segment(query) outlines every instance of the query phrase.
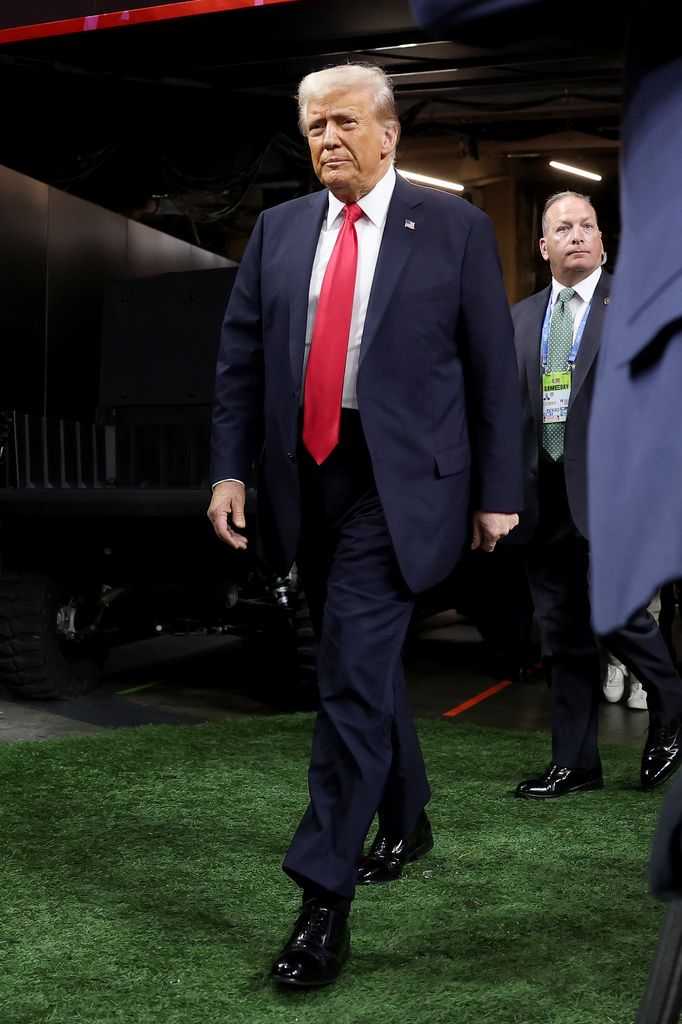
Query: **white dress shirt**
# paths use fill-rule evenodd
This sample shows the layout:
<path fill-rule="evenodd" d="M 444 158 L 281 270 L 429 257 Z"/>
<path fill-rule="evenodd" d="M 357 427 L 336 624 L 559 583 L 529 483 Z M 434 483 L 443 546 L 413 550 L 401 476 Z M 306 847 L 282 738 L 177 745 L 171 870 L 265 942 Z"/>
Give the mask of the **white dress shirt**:
<path fill-rule="evenodd" d="M 396 181 L 396 173 L 392 165 L 371 191 L 357 202 L 365 214 L 356 221 L 355 226 L 358 242 L 358 263 L 343 389 L 342 407 L 357 409 L 356 385 L 361 343 L 367 309 L 380 247 L 389 207 Z M 328 211 L 322 227 L 312 268 L 309 293 L 301 399 L 303 402 L 303 386 L 312 337 L 315 316 L 325 271 L 344 219 L 344 204 L 330 192 L 328 196 Z M 213 486 L 226 481 L 242 482 L 231 478 L 214 482 Z"/>
<path fill-rule="evenodd" d="M 377 261 L 389 207 L 396 181 L 396 172 L 392 166 L 370 192 L 357 202 L 365 215 L 356 220 L 355 226 L 358 243 L 358 263 L 345 372 L 342 402 L 344 408 L 358 409 L 356 386 L 361 344 L 366 314 Z M 328 212 L 322 227 L 312 268 L 309 292 L 303 375 L 304 382 L 319 297 L 325 272 L 344 219 L 344 204 L 330 192 L 328 198 Z"/>
<path fill-rule="evenodd" d="M 573 286 L 575 294 L 568 303 L 573 319 L 573 339 L 574 341 L 580 324 L 588 309 L 602 272 L 601 265 L 586 278 Z M 552 277 L 552 310 L 553 310 L 561 290 L 567 286 L 560 283 Z"/>

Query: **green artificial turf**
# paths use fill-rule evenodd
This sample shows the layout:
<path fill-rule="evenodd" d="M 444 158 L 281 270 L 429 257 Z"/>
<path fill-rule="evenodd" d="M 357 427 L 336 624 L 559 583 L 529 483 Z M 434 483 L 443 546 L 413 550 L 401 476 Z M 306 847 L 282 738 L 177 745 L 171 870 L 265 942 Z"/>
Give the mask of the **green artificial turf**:
<path fill-rule="evenodd" d="M 515 782 L 545 763 L 549 737 L 478 728 L 459 721 L 424 720 L 418 723 L 434 793 L 430 811 L 436 839 L 435 850 L 391 886 L 359 890 L 352 914 L 353 958 L 335 987 L 306 993 L 276 991 L 266 979 L 270 963 L 293 925 L 298 891 L 280 872 L 281 859 L 306 800 L 305 774 L 313 717 L 238 718 L 203 726 L 126 729 L 68 741 L 8 744 L 0 747 L 2 878 L 0 925 L 0 1020 L 6 1024 L 326 1024 L 633 1024 L 663 914 L 647 889 L 646 862 L 662 796 L 638 790 L 638 750 L 604 749 L 605 790 L 547 802 L 517 801 L 512 795 Z"/>

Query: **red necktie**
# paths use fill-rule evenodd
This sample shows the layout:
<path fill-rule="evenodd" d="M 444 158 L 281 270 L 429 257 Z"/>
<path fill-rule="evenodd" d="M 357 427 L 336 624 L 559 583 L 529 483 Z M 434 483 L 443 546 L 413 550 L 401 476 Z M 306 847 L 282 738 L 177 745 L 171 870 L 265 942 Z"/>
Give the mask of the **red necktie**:
<path fill-rule="evenodd" d="M 315 318 L 304 388 L 303 444 L 319 465 L 325 460 L 338 443 L 343 386 L 357 269 L 357 239 L 355 222 L 364 212 L 354 203 L 345 205 L 345 218 L 324 275 Z"/>

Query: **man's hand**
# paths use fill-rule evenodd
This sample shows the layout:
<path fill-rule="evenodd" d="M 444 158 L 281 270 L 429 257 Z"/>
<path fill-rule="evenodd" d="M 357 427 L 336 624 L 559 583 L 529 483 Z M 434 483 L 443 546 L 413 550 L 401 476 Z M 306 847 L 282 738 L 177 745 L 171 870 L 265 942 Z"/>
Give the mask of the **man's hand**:
<path fill-rule="evenodd" d="M 498 540 L 506 536 L 520 522 L 517 513 L 500 513 L 476 511 L 473 515 L 473 523 L 471 548 L 476 549 L 480 547 L 485 551 L 492 552 Z"/>
<path fill-rule="evenodd" d="M 245 507 L 245 488 L 243 484 L 235 481 L 226 481 L 217 484 L 214 488 L 212 498 L 207 513 L 219 538 L 232 547 L 239 550 L 247 548 L 247 538 L 233 529 L 233 527 L 244 528 L 246 524 L 244 511 Z"/>

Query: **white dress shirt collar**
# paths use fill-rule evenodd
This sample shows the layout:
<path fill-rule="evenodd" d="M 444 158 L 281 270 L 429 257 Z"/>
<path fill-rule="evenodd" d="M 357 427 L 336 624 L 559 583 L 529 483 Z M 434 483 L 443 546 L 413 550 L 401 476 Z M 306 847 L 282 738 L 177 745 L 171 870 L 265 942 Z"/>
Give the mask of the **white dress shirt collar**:
<path fill-rule="evenodd" d="M 396 173 L 394 168 L 390 167 L 372 190 L 359 200 L 358 204 L 367 218 L 378 228 L 382 228 L 385 222 L 396 182 Z M 330 191 L 328 197 L 328 210 L 326 224 L 329 229 L 342 211 L 346 204 L 336 198 Z"/>
<path fill-rule="evenodd" d="M 573 286 L 577 296 L 586 304 L 590 304 L 602 272 L 601 266 L 599 266 L 586 278 Z M 552 277 L 552 306 L 555 304 L 559 293 L 565 286 Z"/>

